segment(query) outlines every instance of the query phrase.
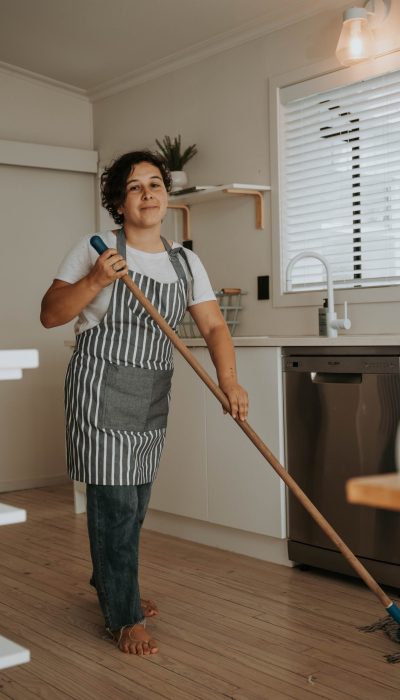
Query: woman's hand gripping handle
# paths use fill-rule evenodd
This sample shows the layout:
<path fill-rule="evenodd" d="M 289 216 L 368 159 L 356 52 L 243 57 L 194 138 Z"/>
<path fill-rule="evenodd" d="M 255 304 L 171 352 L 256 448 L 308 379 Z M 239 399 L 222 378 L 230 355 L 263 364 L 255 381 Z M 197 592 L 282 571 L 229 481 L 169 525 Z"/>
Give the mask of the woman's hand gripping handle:
<path fill-rule="evenodd" d="M 100 257 L 93 268 L 91 273 L 95 281 L 102 287 L 107 286 L 116 280 L 127 274 L 128 270 L 127 264 L 123 257 L 116 250 L 108 248 L 100 236 L 95 235 L 90 238 L 91 245 L 96 251 Z"/>

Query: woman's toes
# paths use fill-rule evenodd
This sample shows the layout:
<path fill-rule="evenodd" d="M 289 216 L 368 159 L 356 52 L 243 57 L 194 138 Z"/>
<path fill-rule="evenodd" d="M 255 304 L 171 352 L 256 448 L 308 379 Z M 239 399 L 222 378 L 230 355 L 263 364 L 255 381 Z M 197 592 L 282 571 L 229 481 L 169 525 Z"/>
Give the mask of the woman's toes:
<path fill-rule="evenodd" d="M 153 654 L 158 652 L 158 647 L 156 641 L 150 637 L 150 636 L 142 625 L 139 624 L 123 629 L 118 644 L 119 648 L 122 652 L 137 655 L 146 655 Z"/>

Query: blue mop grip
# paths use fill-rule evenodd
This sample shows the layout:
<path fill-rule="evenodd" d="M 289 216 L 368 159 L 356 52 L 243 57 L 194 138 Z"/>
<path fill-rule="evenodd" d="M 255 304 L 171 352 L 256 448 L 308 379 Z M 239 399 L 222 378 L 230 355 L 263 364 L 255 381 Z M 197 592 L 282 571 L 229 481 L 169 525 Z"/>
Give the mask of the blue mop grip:
<path fill-rule="evenodd" d="M 100 236 L 96 235 L 95 235 L 90 238 L 90 243 L 99 255 L 100 255 L 108 249 L 108 248 Z"/>
<path fill-rule="evenodd" d="M 391 603 L 386 609 L 388 613 L 394 620 L 400 624 L 400 608 L 393 602 L 391 602 Z"/>

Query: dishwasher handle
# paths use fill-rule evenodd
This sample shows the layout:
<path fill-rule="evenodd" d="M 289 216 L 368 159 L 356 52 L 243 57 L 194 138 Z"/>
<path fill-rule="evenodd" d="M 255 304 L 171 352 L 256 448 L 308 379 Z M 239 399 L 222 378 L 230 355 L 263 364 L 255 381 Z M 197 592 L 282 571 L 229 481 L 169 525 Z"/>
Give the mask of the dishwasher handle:
<path fill-rule="evenodd" d="M 310 372 L 311 380 L 314 384 L 362 384 L 362 373 L 341 373 L 319 372 Z"/>

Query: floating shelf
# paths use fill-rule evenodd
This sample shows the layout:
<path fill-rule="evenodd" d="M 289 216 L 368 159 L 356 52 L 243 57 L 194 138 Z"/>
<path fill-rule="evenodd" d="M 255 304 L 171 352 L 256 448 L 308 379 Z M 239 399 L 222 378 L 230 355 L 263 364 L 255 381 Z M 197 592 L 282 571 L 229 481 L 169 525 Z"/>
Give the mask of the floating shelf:
<path fill-rule="evenodd" d="M 17 665 L 29 662 L 30 660 L 30 654 L 29 650 L 9 640 L 2 636 L 0 636 L 0 670 L 8 668 Z M 26 521 L 26 512 L 25 510 L 0 503 L 0 526 L 4 525 L 13 524 Z"/>
<path fill-rule="evenodd" d="M 248 184 L 233 183 L 225 185 L 200 187 L 193 192 L 185 192 L 181 194 L 174 194 L 169 197 L 168 208 L 181 210 L 183 214 L 183 241 L 191 240 L 190 211 L 190 207 L 196 205 L 232 196 L 244 196 L 251 197 L 255 200 L 256 216 L 256 229 L 264 229 L 264 192 L 271 190 L 271 187 L 266 185 L 256 185 Z"/>
<path fill-rule="evenodd" d="M 5 379 L 18 379 L 22 378 L 22 370 L 26 368 L 33 368 L 38 366 L 39 359 L 38 352 L 36 349 L 0 350 L 0 380 Z"/>
<path fill-rule="evenodd" d="M 18 508 L 0 503 L 0 526 L 5 525 L 18 523 L 26 521 L 26 510 Z"/>
<path fill-rule="evenodd" d="M 30 653 L 28 649 L 24 648 L 9 640 L 1 636 L 0 637 L 0 670 L 26 663 L 30 662 Z"/>
<path fill-rule="evenodd" d="M 16 350 L 0 350 L 0 380 L 9 380 L 22 378 L 22 369 L 38 367 L 39 362 L 39 355 L 37 349 L 20 349 Z M 29 650 L 9 640 L 0 635 L 0 670 L 21 664 L 26 663 L 30 661 L 30 654 Z M 18 523 L 26 521 L 26 510 L 0 503 L 0 526 Z"/>

